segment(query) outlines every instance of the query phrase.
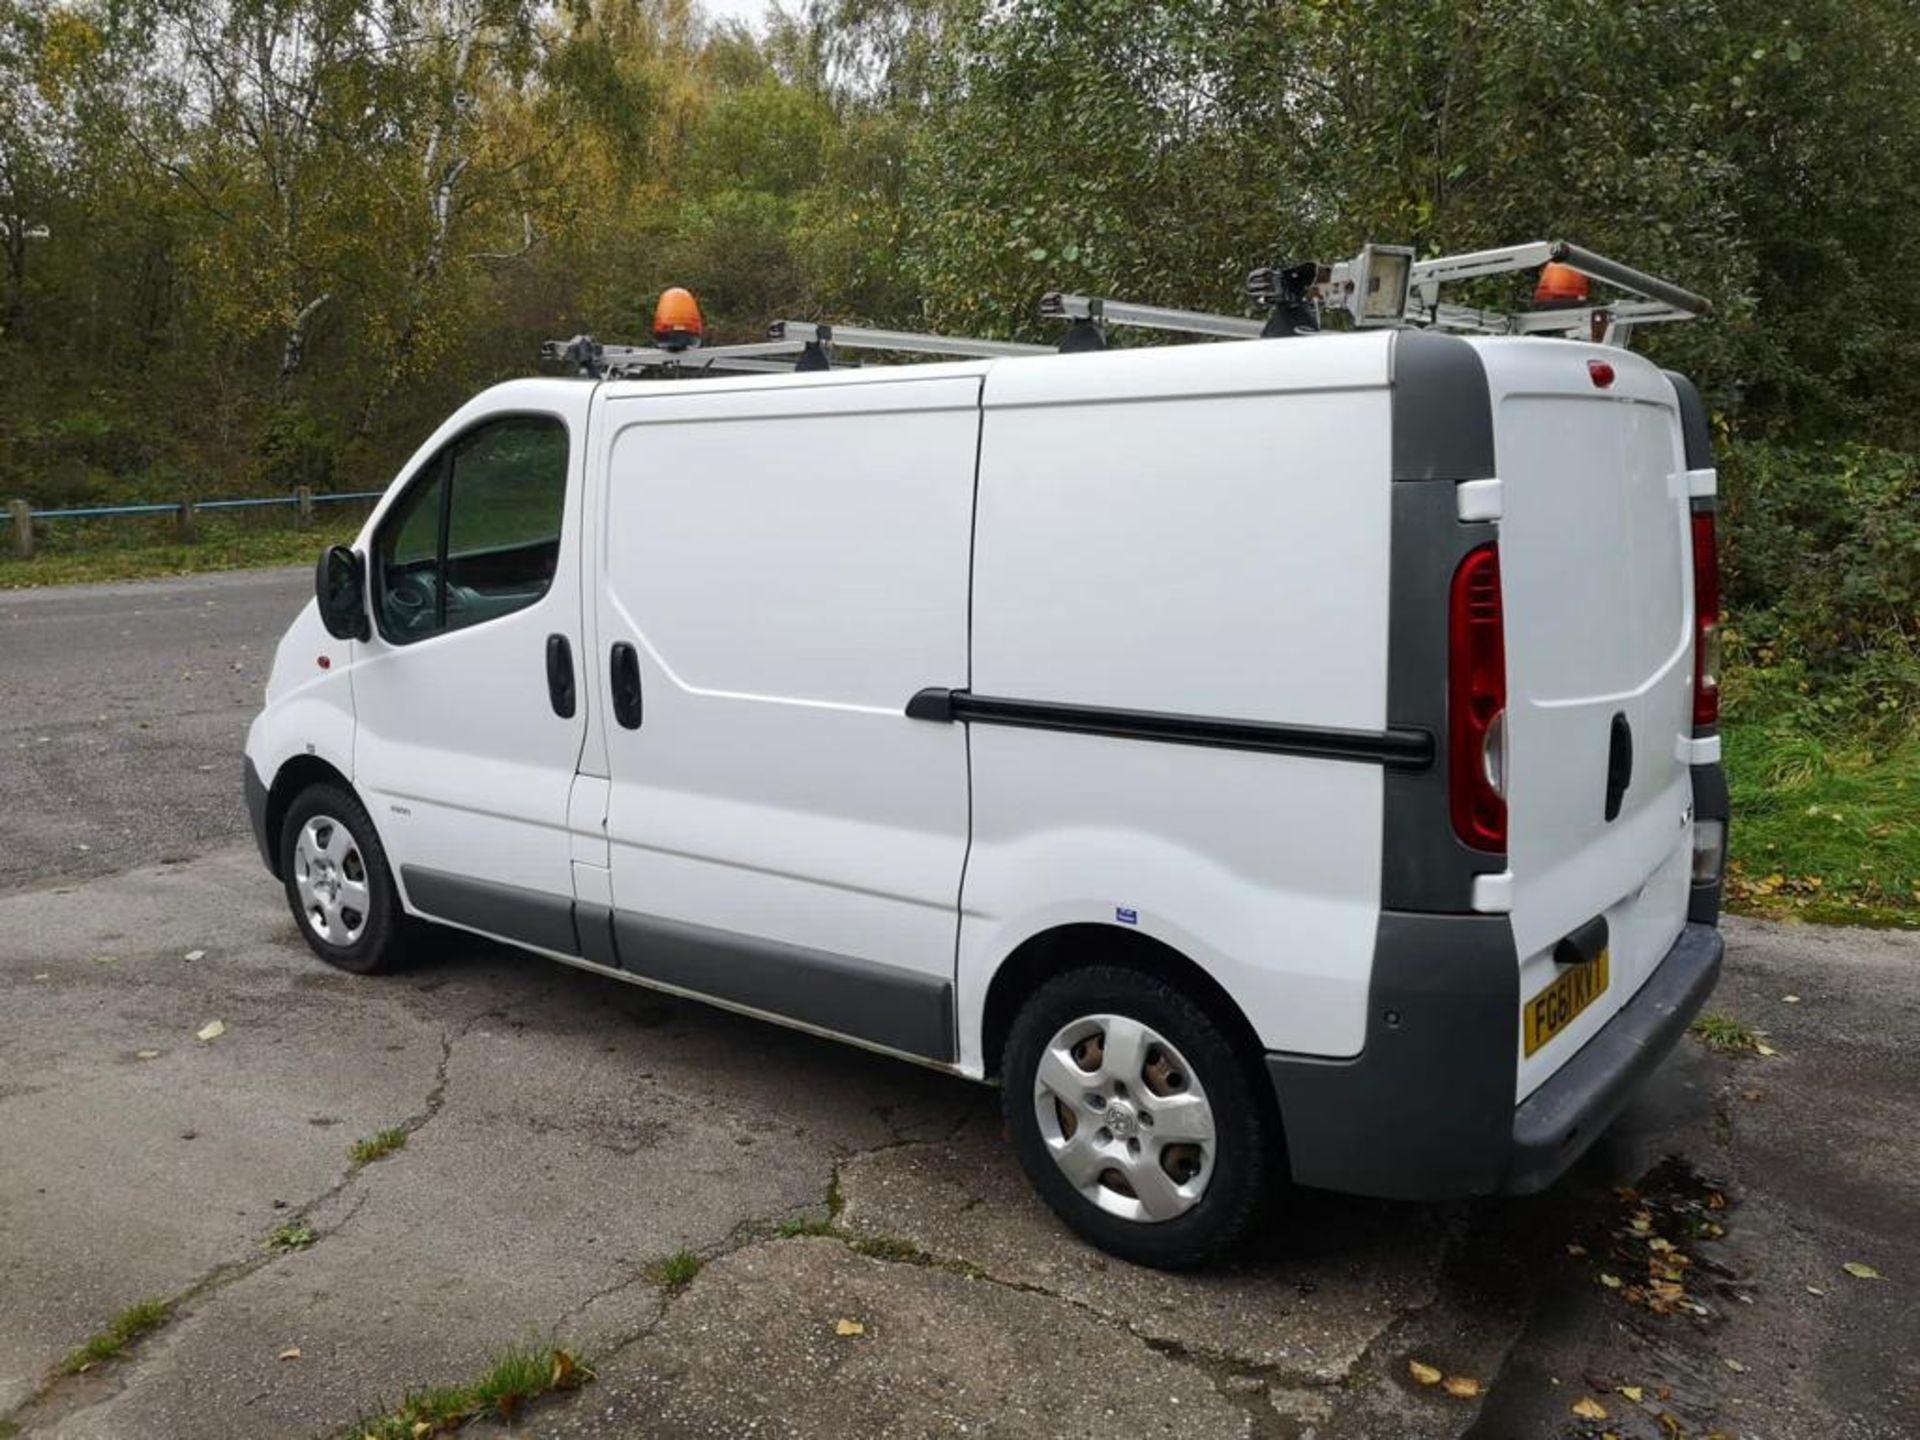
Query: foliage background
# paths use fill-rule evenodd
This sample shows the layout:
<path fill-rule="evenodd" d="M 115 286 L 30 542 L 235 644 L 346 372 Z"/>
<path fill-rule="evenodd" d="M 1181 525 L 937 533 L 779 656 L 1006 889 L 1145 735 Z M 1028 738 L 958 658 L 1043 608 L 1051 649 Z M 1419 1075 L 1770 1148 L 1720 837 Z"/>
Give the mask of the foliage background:
<path fill-rule="evenodd" d="M 539 340 L 584 332 L 640 340 L 655 293 L 670 282 L 695 289 L 719 338 L 751 338 L 782 314 L 1047 339 L 1033 302 L 1048 287 L 1234 308 L 1248 267 L 1289 257 L 1346 255 L 1369 237 L 1447 251 L 1563 234 L 1712 295 L 1715 320 L 1647 334 L 1643 348 L 1697 378 L 1714 413 L 1722 457 L 1723 528 L 1742 810 L 1775 837 L 1744 857 L 1755 904 L 1791 895 L 1799 870 L 1836 873 L 1810 788 L 1861 786 L 1859 850 L 1877 869 L 1845 881 L 1851 904 L 1913 904 L 1920 860 L 1906 777 L 1920 785 L 1920 81 L 1920 9 L 1909 0 L 1158 0 L 808 0 L 758 34 L 709 23 L 689 0 L 0 0 L 0 493 L 45 505 L 380 486 L 448 409 L 486 382 L 528 371 Z"/>

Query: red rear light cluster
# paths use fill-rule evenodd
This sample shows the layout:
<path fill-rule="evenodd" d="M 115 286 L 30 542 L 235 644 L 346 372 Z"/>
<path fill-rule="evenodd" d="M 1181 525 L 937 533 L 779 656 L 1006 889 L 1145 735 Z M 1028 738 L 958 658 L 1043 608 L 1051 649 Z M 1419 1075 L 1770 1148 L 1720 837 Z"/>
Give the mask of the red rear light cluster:
<path fill-rule="evenodd" d="M 1483 851 L 1505 851 L 1507 834 L 1505 709 L 1507 700 L 1503 610 L 1497 545 L 1489 544 L 1472 550 L 1461 562 L 1452 580 L 1449 616 L 1449 788 L 1452 823 L 1461 841 Z"/>
<path fill-rule="evenodd" d="M 1720 591 L 1715 516 L 1712 511 L 1696 511 L 1692 516 L 1692 540 L 1695 612 L 1695 656 L 1693 722 L 1696 728 L 1716 725 L 1719 717 L 1720 625 Z"/>

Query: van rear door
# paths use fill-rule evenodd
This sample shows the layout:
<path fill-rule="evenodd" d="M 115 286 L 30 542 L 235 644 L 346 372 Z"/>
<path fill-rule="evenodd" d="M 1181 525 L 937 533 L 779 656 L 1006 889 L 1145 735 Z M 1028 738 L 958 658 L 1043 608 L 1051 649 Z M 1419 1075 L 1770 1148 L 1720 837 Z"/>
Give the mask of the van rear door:
<path fill-rule="evenodd" d="M 1691 840 L 1691 787 L 1684 746 L 1691 730 L 1693 625 L 1690 526 L 1681 426 L 1674 389 L 1656 366 L 1618 349 L 1533 339 L 1474 341 L 1488 373 L 1502 509 L 1499 544 L 1507 662 L 1507 801 L 1512 926 L 1521 964 L 1519 1100 L 1575 1053 L 1631 997 L 1671 947 L 1685 920 Z M 1605 920 L 1606 983 L 1596 989 L 1593 970 L 1555 991 L 1553 983 L 1603 943 L 1595 919 Z"/>

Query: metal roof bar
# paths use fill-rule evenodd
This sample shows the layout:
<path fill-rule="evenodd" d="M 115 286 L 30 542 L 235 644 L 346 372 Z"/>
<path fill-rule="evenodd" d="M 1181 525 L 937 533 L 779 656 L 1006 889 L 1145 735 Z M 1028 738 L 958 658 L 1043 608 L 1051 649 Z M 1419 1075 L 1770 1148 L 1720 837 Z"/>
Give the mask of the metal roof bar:
<path fill-rule="evenodd" d="M 768 328 L 776 343 L 790 343 L 798 347 L 809 342 L 831 347 L 892 351 L 964 358 L 985 358 L 1055 354 L 1053 346 L 852 326 L 780 319 Z"/>
<path fill-rule="evenodd" d="M 1263 320 L 1179 309 L 1062 292 L 1044 294 L 1039 305 L 1044 318 L 1076 320 L 1230 338 L 1257 338 L 1262 334 Z"/>

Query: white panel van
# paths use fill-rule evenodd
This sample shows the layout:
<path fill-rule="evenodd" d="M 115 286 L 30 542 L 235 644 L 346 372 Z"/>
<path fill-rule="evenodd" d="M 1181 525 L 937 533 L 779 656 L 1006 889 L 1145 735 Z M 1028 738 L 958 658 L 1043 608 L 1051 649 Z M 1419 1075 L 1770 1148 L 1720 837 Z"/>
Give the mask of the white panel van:
<path fill-rule="evenodd" d="M 1190 1265 L 1233 1243 L 1275 1178 L 1373 1196 L 1432 1198 L 1539 1189 L 1567 1168 L 1668 1050 L 1715 982 L 1727 803 L 1714 728 L 1712 462 L 1694 388 L 1626 351 L 1567 341 L 1395 331 L 721 379 L 514 381 L 473 399 L 420 448 L 353 544 L 322 556 L 315 598 L 283 640 L 246 752 L 246 794 L 263 856 L 320 957 L 361 973 L 392 966 L 417 921 L 460 927 L 588 968 L 999 1083 L 1017 1157 L 1052 1208 L 1093 1242 L 1137 1262 Z"/>

